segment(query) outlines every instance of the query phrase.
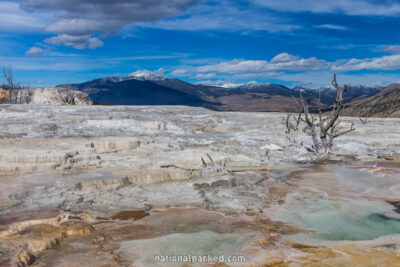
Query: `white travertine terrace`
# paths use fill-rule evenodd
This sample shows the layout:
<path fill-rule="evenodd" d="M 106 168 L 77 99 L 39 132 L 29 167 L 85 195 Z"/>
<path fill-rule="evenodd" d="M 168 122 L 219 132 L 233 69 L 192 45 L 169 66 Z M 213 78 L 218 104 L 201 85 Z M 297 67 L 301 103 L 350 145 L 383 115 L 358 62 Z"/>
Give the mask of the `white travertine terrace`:
<path fill-rule="evenodd" d="M 256 252 L 252 261 L 257 265 L 273 259 L 296 263 L 323 262 L 335 266 L 365 263 L 370 255 L 377 264 L 383 262 L 398 262 L 397 248 L 400 244 L 400 219 L 391 203 L 400 202 L 398 167 L 386 167 L 387 162 L 398 162 L 400 153 L 400 119 L 369 119 L 366 125 L 357 118 L 343 118 L 343 124 L 355 123 L 356 131 L 337 139 L 332 151 L 322 163 L 336 166 L 308 166 L 320 162 L 309 150 L 312 144 L 310 138 L 303 133 L 287 138 L 283 121 L 285 114 L 265 113 L 214 112 L 206 109 L 175 106 L 166 107 L 9 105 L 0 105 L 0 218 L 14 218 L 14 223 L 8 224 L 0 221 L 0 253 L 23 262 L 62 266 L 61 261 L 70 265 L 86 262 L 91 266 L 106 262 L 113 266 L 127 266 L 146 262 L 154 256 L 151 250 L 131 252 L 147 244 L 162 252 L 176 249 L 170 242 L 204 242 L 203 247 L 227 245 L 243 233 L 250 234 L 249 241 L 236 242 L 234 248 Z M 111 215 L 121 210 L 150 210 L 150 216 L 145 219 L 127 223 L 110 219 Z M 315 235 L 285 236 L 298 231 L 290 225 L 316 231 Z M 145 237 L 134 227 L 149 227 L 160 235 L 152 233 Z M 203 209 L 171 210 L 152 212 L 156 209 L 188 206 Z M 310 242 L 319 250 L 288 243 L 285 241 Z M 104 248 L 101 257 L 93 246 L 93 237 Z M 71 252 L 76 241 L 88 250 Z M 64 243 L 48 254 L 40 254 L 60 243 Z M 16 249 L 23 245 L 29 248 L 16 254 Z M 35 218 L 24 218 L 25 211 L 33 214 Z M 108 224 L 91 223 L 109 219 Z M 341 241 L 350 235 L 353 242 Z M 336 167 L 346 162 L 350 167 Z M 235 231 L 228 222 L 238 227 Z M 115 262 L 116 253 L 120 260 Z"/>

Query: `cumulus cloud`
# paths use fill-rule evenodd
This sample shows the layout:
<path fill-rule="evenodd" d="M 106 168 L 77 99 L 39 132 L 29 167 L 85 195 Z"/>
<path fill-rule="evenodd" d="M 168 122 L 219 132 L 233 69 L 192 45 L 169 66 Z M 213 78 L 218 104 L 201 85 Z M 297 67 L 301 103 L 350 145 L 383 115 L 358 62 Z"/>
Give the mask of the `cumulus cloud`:
<path fill-rule="evenodd" d="M 236 78 L 242 79 L 259 78 L 277 78 L 285 75 L 286 71 L 292 72 L 309 71 L 324 69 L 328 69 L 331 67 L 332 63 L 312 57 L 310 58 L 303 58 L 287 53 L 280 53 L 272 58 L 270 61 L 264 60 L 252 60 L 236 59 L 212 64 L 212 63 L 200 66 L 184 66 L 171 72 L 171 75 L 180 77 L 185 76 L 190 76 L 195 79 L 199 80 L 203 80 L 218 78 L 227 78 L 233 75 Z"/>
<path fill-rule="evenodd" d="M 77 36 L 65 34 L 61 34 L 47 39 L 45 41 L 46 43 L 56 45 L 61 45 L 73 47 L 79 49 L 89 48 L 92 49 L 97 48 L 103 46 L 103 42 L 99 39 L 94 37 L 90 37 L 89 35 L 79 35 Z"/>
<path fill-rule="evenodd" d="M 32 56 L 42 56 L 45 52 L 44 50 L 38 47 L 34 47 L 30 48 L 27 52 L 26 50 L 25 55 Z"/>
<path fill-rule="evenodd" d="M 332 69 L 340 71 L 363 70 L 396 70 L 400 69 L 400 54 L 395 54 L 397 55 L 392 55 L 380 57 L 363 59 L 352 59 L 345 62 L 334 67 Z"/>
<path fill-rule="evenodd" d="M 197 70 L 199 72 L 213 72 L 235 74 L 249 74 L 262 73 L 281 70 L 282 71 L 300 71 L 315 70 L 320 69 L 327 68 L 327 62 L 323 60 L 320 60 L 314 57 L 308 58 L 306 59 L 291 55 L 287 53 L 281 53 L 274 57 L 271 61 L 263 60 L 242 60 L 237 59 L 220 63 L 218 64 L 198 67 Z"/>
<path fill-rule="evenodd" d="M 187 66 L 176 70 L 171 73 L 175 76 L 190 76 L 198 80 L 205 79 L 209 79 L 215 84 L 214 78 L 217 79 L 233 77 L 237 79 L 266 78 L 276 78 L 283 79 L 286 77 L 296 77 L 299 75 L 307 75 L 307 73 L 317 73 L 323 71 L 327 73 L 338 72 L 343 72 L 364 70 L 387 71 L 400 70 L 400 54 L 396 54 L 373 58 L 355 59 L 343 59 L 335 61 L 329 61 L 313 57 L 309 58 L 303 58 L 287 53 L 281 53 L 269 60 L 252 60 L 236 59 L 228 61 L 223 61 L 216 64 L 210 64 L 199 66 Z M 400 48 L 394 47 L 387 51 L 400 51 Z"/>
<path fill-rule="evenodd" d="M 282 0 L 278 1 L 272 0 L 255 0 L 257 4 L 274 10 L 288 12 L 302 12 L 325 13 L 341 13 L 349 15 L 368 15 L 391 16 L 396 16 L 400 15 L 400 3 L 396 0 L 382 0 L 378 1 L 374 0 L 318 0 L 319 1 L 311 0 L 305 0 L 301 1 L 295 0 Z"/>
<path fill-rule="evenodd" d="M 299 57 L 291 55 L 292 54 L 285 53 L 281 53 L 277 55 L 269 62 L 274 63 L 281 63 L 297 61 L 299 58 Z"/>
<path fill-rule="evenodd" d="M 98 47 L 103 44 L 98 38 L 94 38 L 93 35 L 108 36 L 114 34 L 124 27 L 135 22 L 141 22 L 152 21 L 177 15 L 201 0 L 170 0 L 168 1 L 160 0 L 71 0 L 67 1 L 63 0 L 20 0 L 21 7 L 25 10 L 32 12 L 34 11 L 47 12 L 54 14 L 56 21 L 46 26 L 45 31 L 58 34 L 57 36 L 47 40 L 48 43 L 71 46 L 78 48 L 83 48 L 87 47 L 92 48 Z"/>

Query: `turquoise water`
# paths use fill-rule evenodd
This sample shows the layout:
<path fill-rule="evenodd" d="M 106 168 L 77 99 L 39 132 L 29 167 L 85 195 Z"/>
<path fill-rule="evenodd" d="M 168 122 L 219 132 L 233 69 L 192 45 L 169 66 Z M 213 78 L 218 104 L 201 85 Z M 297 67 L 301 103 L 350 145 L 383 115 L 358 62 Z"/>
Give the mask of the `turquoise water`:
<path fill-rule="evenodd" d="M 388 207 L 379 209 L 380 205 L 372 202 L 370 207 L 368 203 L 356 205 L 352 202 L 348 202 L 344 200 L 334 200 L 326 199 L 312 202 L 308 201 L 304 214 L 299 216 L 298 222 L 304 227 L 315 231 L 311 235 L 315 238 L 333 241 L 348 240 L 371 240 L 382 236 L 400 233 L 400 219 L 392 215 Z"/>
<path fill-rule="evenodd" d="M 383 198 L 400 198 L 399 188 L 400 184 L 400 174 L 395 174 L 381 177 L 359 169 L 342 166 L 335 166 L 328 168 L 334 173 L 330 175 L 309 171 L 313 178 L 308 178 L 306 173 L 303 179 L 312 179 L 316 189 L 303 191 L 298 191 L 287 197 L 286 202 L 278 211 L 274 219 L 291 222 L 310 231 L 308 236 L 313 238 L 332 241 L 351 240 L 371 240 L 383 236 L 395 234 L 400 234 L 400 216 L 395 207 L 386 202 Z M 330 179 L 334 182 L 318 184 L 318 174 L 325 180 Z M 308 182 L 308 190 L 311 184 Z"/>

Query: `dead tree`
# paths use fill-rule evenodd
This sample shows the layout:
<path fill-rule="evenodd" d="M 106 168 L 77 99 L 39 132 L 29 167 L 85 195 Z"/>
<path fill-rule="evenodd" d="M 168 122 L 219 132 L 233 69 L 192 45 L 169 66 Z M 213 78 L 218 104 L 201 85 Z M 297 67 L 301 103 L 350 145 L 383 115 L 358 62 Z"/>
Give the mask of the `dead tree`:
<path fill-rule="evenodd" d="M 3 76 L 6 82 L 6 85 L 2 88 L 8 90 L 9 99 L 9 103 L 11 104 L 15 104 L 22 103 L 22 99 L 23 95 L 21 83 L 15 83 L 14 76 L 14 72 L 12 66 L 6 67 L 3 66 L 2 69 Z"/>
<path fill-rule="evenodd" d="M 10 66 L 7 68 L 3 66 L 2 68 L 3 76 L 6 81 L 6 87 L 9 92 L 9 102 L 12 103 L 13 103 L 13 97 L 14 85 L 13 70 L 11 66 Z"/>
<path fill-rule="evenodd" d="M 285 124 L 287 129 L 286 132 L 286 134 L 290 134 L 293 130 L 294 132 L 298 131 L 299 126 L 301 121 L 301 114 L 303 113 L 298 113 L 297 118 L 294 117 L 295 122 L 294 125 L 291 121 L 291 119 L 293 115 L 293 113 L 291 113 L 287 115 L 284 121 Z"/>
<path fill-rule="evenodd" d="M 355 130 L 353 123 L 348 130 L 339 129 L 341 112 L 345 107 L 343 100 L 343 94 L 348 90 L 348 86 L 346 84 L 342 90 L 337 82 L 336 75 L 335 73 L 332 83 L 337 93 L 335 102 L 332 107 L 332 109 L 327 115 L 323 114 L 321 106 L 321 92 L 319 92 L 318 105 L 318 112 L 317 114 L 309 112 L 312 100 L 311 95 L 305 101 L 302 91 L 300 91 L 299 113 L 296 117 L 291 114 L 287 116 L 286 121 L 287 133 L 290 133 L 291 130 L 298 131 L 300 125 L 305 125 L 303 131 L 308 133 L 311 137 L 314 145 L 314 151 L 319 154 L 328 152 L 332 148 L 334 139 L 338 137 L 346 134 Z"/>
<path fill-rule="evenodd" d="M 359 119 L 364 125 L 368 123 L 368 117 L 367 115 L 365 119 L 364 120 L 362 116 L 359 116 Z"/>
<path fill-rule="evenodd" d="M 65 93 L 66 93 L 65 99 L 65 103 L 67 103 L 71 105 L 75 105 L 75 91 L 70 89 L 66 89 Z"/>

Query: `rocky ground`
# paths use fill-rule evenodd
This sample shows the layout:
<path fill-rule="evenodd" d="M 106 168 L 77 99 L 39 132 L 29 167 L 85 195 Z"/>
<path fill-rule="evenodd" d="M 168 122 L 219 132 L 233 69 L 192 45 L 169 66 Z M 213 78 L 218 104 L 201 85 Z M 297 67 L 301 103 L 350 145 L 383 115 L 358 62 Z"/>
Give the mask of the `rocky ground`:
<path fill-rule="evenodd" d="M 333 151 L 321 162 L 309 151 L 312 145 L 308 136 L 302 133 L 290 136 L 285 136 L 284 115 L 276 113 L 219 113 L 200 108 L 177 107 L 65 106 L 0 105 L 0 266 L 24 265 L 43 266 L 192 266 L 154 262 L 154 255 L 210 254 L 221 255 L 246 255 L 246 263 L 223 263 L 229 266 L 264 265 L 269 266 L 395 266 L 400 260 L 400 219 L 396 210 L 400 202 L 399 187 L 400 119 L 369 119 L 366 125 L 357 118 L 343 118 L 344 127 L 354 122 L 356 131 L 337 139 Z M 198 263 L 193 266 L 210 266 Z"/>

